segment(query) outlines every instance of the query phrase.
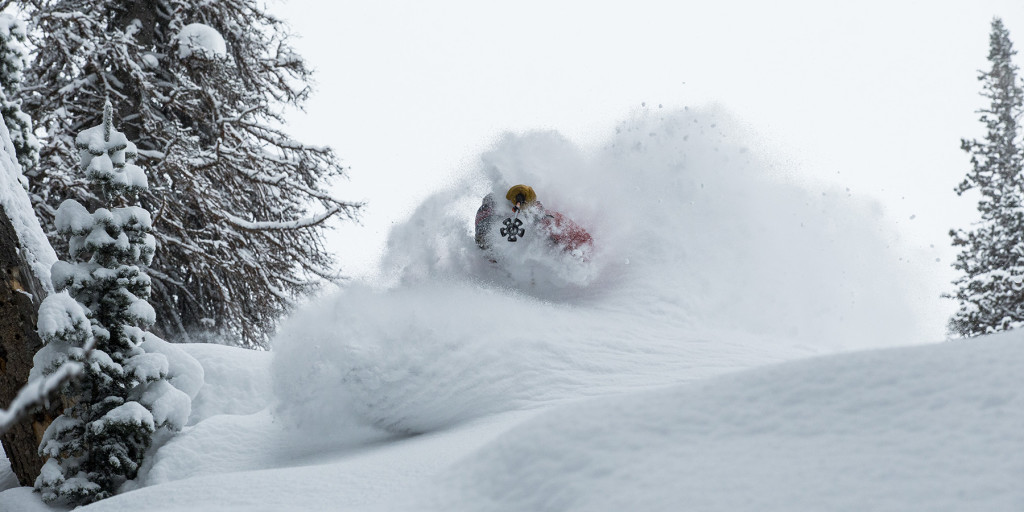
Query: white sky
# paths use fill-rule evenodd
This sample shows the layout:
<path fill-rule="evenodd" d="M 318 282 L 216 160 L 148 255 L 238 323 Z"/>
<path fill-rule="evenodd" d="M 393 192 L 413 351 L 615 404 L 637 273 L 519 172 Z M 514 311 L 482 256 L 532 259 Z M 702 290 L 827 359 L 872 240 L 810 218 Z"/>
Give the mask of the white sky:
<path fill-rule="evenodd" d="M 951 192 L 969 166 L 958 139 L 982 134 L 975 110 L 983 105 L 976 71 L 985 67 L 991 17 L 1002 16 L 1019 48 L 1024 47 L 1024 6 L 1018 1 L 860 1 L 856 2 L 786 1 L 484 1 L 337 1 L 294 0 L 272 5 L 300 37 L 293 43 L 316 69 L 317 91 L 304 114 L 294 116 L 289 130 L 302 141 L 333 146 L 351 169 L 352 180 L 338 187 L 339 197 L 368 201 L 363 227 L 337 230 L 335 246 L 349 275 L 367 271 L 380 250 L 388 228 L 456 172 L 475 165 L 478 157 L 502 132 L 552 128 L 585 145 L 611 135 L 612 127 L 644 103 L 672 108 L 720 103 L 758 134 L 773 155 L 782 155 L 793 171 L 814 181 L 842 184 L 856 195 L 878 199 L 913 249 L 906 256 L 927 266 L 943 284 L 953 278 L 948 230 L 971 222 L 974 205 Z"/>

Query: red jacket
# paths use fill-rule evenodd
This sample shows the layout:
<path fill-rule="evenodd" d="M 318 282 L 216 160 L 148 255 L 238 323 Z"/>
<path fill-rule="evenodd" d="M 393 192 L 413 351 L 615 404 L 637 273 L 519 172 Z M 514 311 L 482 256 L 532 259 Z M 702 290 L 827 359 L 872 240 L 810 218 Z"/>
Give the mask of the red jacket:
<path fill-rule="evenodd" d="M 562 247 L 564 251 L 575 251 L 575 250 L 593 246 L 593 240 L 591 235 L 587 231 L 570 219 L 558 212 L 554 212 L 545 210 L 545 215 L 539 222 L 541 229 L 545 231 L 553 243 Z"/>

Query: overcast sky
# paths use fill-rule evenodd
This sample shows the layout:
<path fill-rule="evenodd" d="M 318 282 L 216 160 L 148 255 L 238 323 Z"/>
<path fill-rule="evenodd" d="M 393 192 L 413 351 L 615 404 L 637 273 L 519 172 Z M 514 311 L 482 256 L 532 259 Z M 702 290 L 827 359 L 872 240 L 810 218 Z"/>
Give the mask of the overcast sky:
<path fill-rule="evenodd" d="M 316 69 L 317 91 L 304 114 L 293 116 L 290 129 L 300 140 L 333 146 L 351 168 L 352 181 L 337 187 L 341 198 L 368 201 L 364 228 L 338 230 L 334 243 L 349 274 L 367 271 L 391 223 L 402 219 L 427 194 L 445 185 L 452 174 L 475 166 L 478 158 L 503 132 L 553 128 L 583 145 L 598 143 L 643 103 L 671 108 L 720 104 L 759 135 L 762 148 L 789 170 L 815 183 L 838 183 L 859 196 L 877 199 L 913 250 L 907 254 L 948 282 L 953 254 L 946 231 L 969 223 L 975 205 L 951 192 L 969 166 L 958 139 L 982 134 L 975 111 L 983 105 L 976 73 L 985 66 L 992 16 L 1002 16 L 1019 48 L 1024 42 L 1024 5 L 1017 1 L 717 1 L 713 2 L 661 1 L 337 1 L 294 0 L 271 5 L 297 33 L 296 47 Z"/>

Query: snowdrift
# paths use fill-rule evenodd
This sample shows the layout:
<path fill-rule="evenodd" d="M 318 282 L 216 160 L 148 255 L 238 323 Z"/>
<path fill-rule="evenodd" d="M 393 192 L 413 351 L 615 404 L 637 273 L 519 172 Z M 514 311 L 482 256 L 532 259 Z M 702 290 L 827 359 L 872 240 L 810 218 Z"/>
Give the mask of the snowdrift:
<path fill-rule="evenodd" d="M 506 136 L 464 177 L 425 200 L 405 223 L 393 228 L 377 285 L 354 286 L 294 317 L 276 340 L 275 387 L 282 404 L 277 414 L 312 433 L 334 431 L 339 416 L 398 433 L 424 433 L 485 414 L 647 386 L 668 384 L 795 357 L 870 346 L 920 341 L 923 319 L 915 304 L 916 276 L 888 249 L 895 237 L 883 227 L 877 206 L 833 191 L 809 193 L 752 153 L 742 129 L 718 111 L 644 112 L 624 123 L 602 149 L 584 150 L 551 131 Z M 497 266 L 474 244 L 473 219 L 482 197 L 491 192 L 500 198 L 515 183 L 531 184 L 546 207 L 564 213 L 593 233 L 596 251 L 585 266 L 570 258 L 546 257 L 526 239 L 498 245 Z"/>
<path fill-rule="evenodd" d="M 178 476 L 80 509 L 91 512 L 220 510 L 294 512 L 313 510 L 379 511 L 398 510 L 488 511 L 493 510 L 716 510 L 763 512 L 802 510 L 934 511 L 1021 510 L 1024 506 L 1024 374 L 1024 331 L 957 343 L 860 352 L 779 364 L 662 388 L 588 399 L 542 410 L 506 412 L 425 435 L 366 445 L 362 449 L 325 451 L 314 456 L 289 449 L 288 443 L 299 444 L 307 432 L 287 429 L 266 413 L 211 416 L 184 432 L 159 455 L 167 469 L 178 468 Z M 236 394 L 239 410 L 264 404 L 261 395 L 229 383 L 256 376 L 271 361 L 268 353 L 247 360 L 241 348 L 189 352 L 204 364 L 220 365 L 221 371 L 207 372 L 206 388 Z M 48 512 L 30 488 L 0 491 L 0 510 Z"/>
<path fill-rule="evenodd" d="M 588 511 L 667 510 L 775 511 L 812 510 L 932 511 L 941 510 L 1024 510 L 1024 375 L 1024 334 L 1016 333 L 976 341 L 907 349 L 874 351 L 779 365 L 656 391 L 596 400 L 552 411 L 507 433 L 455 466 L 440 479 L 441 484 L 416 499 L 416 509 L 446 511 L 569 510 Z"/>

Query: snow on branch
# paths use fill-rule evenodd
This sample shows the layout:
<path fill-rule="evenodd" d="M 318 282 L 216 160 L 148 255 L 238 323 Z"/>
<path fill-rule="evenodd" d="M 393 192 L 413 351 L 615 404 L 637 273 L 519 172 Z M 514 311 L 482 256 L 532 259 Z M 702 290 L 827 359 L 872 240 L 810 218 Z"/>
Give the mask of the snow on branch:
<path fill-rule="evenodd" d="M 286 179 L 282 180 L 279 175 L 269 177 L 260 173 L 243 168 L 238 168 L 237 171 L 248 178 L 259 183 L 264 183 L 274 185 L 284 185 L 302 192 L 313 198 L 323 201 L 336 203 L 339 201 L 329 194 L 315 189 L 294 181 Z M 351 208 L 357 208 L 362 205 L 350 205 Z M 336 207 L 338 212 L 346 208 Z"/>
<path fill-rule="evenodd" d="M 225 214 L 228 223 L 241 229 L 253 231 L 278 230 L 291 230 L 302 229 L 318 225 L 344 209 L 342 206 L 335 206 L 316 216 L 282 222 L 264 221 L 248 221 L 230 214 Z"/>
<path fill-rule="evenodd" d="M 64 385 L 77 378 L 83 373 L 85 368 L 83 363 L 77 361 L 67 360 L 51 374 L 32 380 L 19 390 L 18 394 L 6 410 L 0 408 L 0 435 L 4 434 L 17 423 L 32 413 L 36 407 L 48 404 L 49 398 Z M 93 350 L 95 342 L 91 337 L 83 351 L 83 360 L 87 360 Z"/>

